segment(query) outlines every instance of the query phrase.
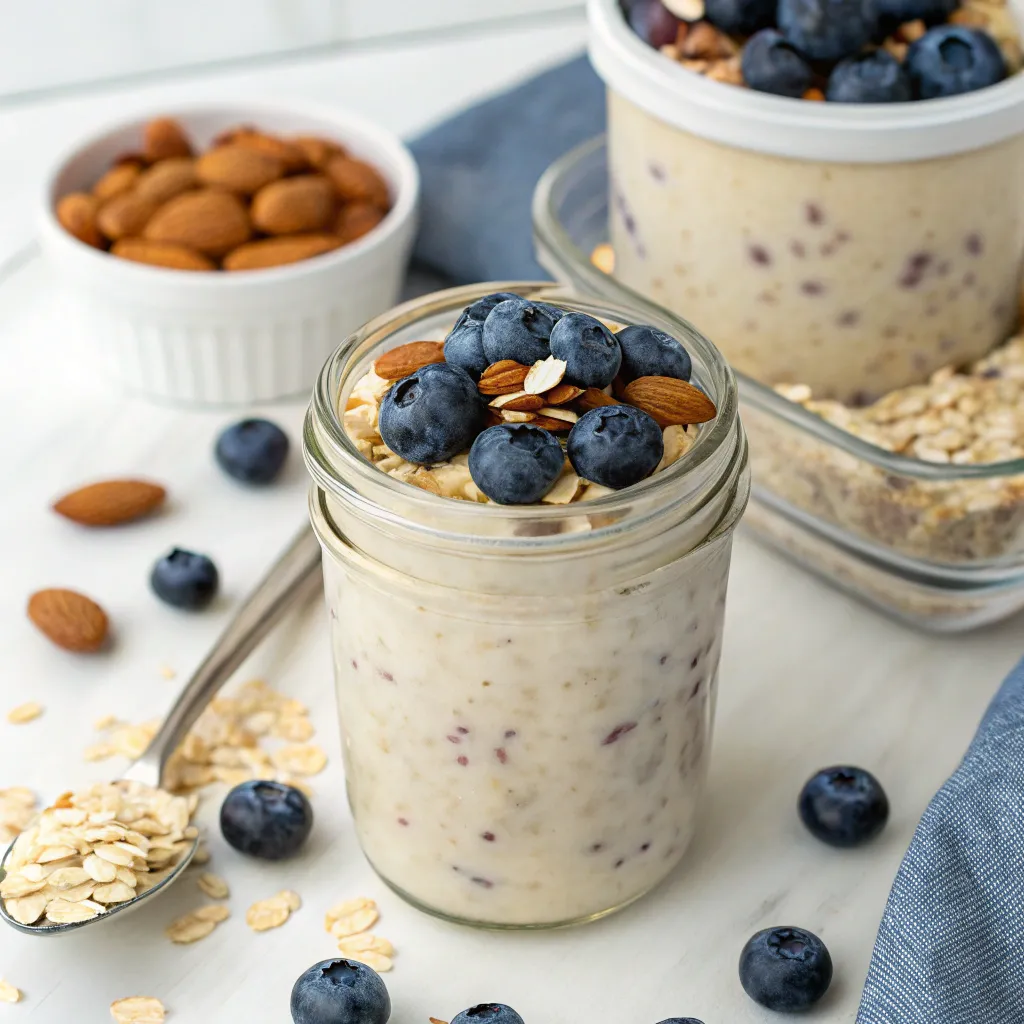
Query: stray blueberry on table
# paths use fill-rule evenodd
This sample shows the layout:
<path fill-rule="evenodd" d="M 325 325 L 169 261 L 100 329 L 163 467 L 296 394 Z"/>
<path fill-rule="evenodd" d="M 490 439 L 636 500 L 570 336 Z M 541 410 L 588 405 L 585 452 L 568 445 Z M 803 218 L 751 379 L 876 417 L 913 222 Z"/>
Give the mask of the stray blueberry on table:
<path fill-rule="evenodd" d="M 286 460 L 289 449 L 289 438 L 277 425 L 265 419 L 249 418 L 227 427 L 218 437 L 215 448 L 216 460 L 225 473 L 235 479 L 248 484 L 265 484 L 274 480 L 280 472 Z"/>
<path fill-rule="evenodd" d="M 175 548 L 155 563 L 150 576 L 151 587 L 155 594 L 168 605 L 187 610 L 201 610 L 210 604 L 217 592 L 219 581 L 218 569 L 209 557 L 179 548 Z"/>
<path fill-rule="evenodd" d="M 557 439 L 549 431 L 527 424 L 504 424 L 490 427 L 476 437 L 469 454 L 469 470 L 474 482 L 487 497 L 500 504 L 529 504 L 539 501 L 551 488 L 562 472 L 565 456 Z"/>
<path fill-rule="evenodd" d="M 906 102 L 912 100 L 912 89 L 909 77 L 899 62 L 890 54 L 882 49 L 843 60 L 832 70 L 826 88 L 826 99 L 831 102 L 866 103 Z"/>
<path fill-rule="evenodd" d="M 622 353 L 617 339 L 605 325 L 595 318 L 580 312 L 570 312 L 556 322 L 550 334 L 550 351 L 552 356 L 566 362 L 565 381 L 583 388 L 591 387 L 601 389 L 610 385 L 619 371 L 622 360 Z"/>
<path fill-rule="evenodd" d="M 774 24 L 777 4 L 772 0 L 705 0 L 705 18 L 724 32 L 738 35 L 747 36 Z"/>
<path fill-rule="evenodd" d="M 878 780 L 866 770 L 849 766 L 836 766 L 819 771 L 807 781 L 799 795 L 798 812 L 803 823 L 816 838 L 832 846 L 848 848 L 860 845 L 874 838 L 883 830 L 889 815 L 889 804 L 887 796 Z"/>
<path fill-rule="evenodd" d="M 427 465 L 443 461 L 468 448 L 482 427 L 485 411 L 485 406 L 473 378 L 463 369 L 443 363 L 428 365 L 397 382 L 383 398 L 379 411 L 379 431 L 384 442 L 394 452 L 409 462 Z"/>
<path fill-rule="evenodd" d="M 754 90 L 771 94 L 800 99 L 812 83 L 813 73 L 809 64 L 785 38 L 776 29 L 768 28 L 758 32 L 747 41 L 741 56 L 741 65 L 744 81 Z"/>
<path fill-rule="evenodd" d="M 475 379 L 477 380 L 490 363 L 483 351 L 482 332 L 482 322 L 472 318 L 467 309 L 460 317 L 444 341 L 444 355 L 446 363 L 463 369 Z"/>
<path fill-rule="evenodd" d="M 576 473 L 585 480 L 615 489 L 620 489 L 636 483 L 650 475 L 662 459 L 664 452 L 663 434 L 656 421 L 640 409 L 624 404 L 592 409 L 579 419 L 570 432 L 567 444 L 567 454 Z"/>
<path fill-rule="evenodd" d="M 658 1023 L 660 1024 L 703 1024 L 703 1022 L 695 1018 L 688 1017 L 686 1018 L 670 1018 Z"/>
<path fill-rule="evenodd" d="M 673 337 L 653 327 L 645 325 L 631 325 L 619 331 L 616 335 L 622 354 L 622 360 L 619 375 L 624 385 L 644 376 L 664 376 L 689 381 L 692 373 L 692 361 L 686 349 Z"/>
<path fill-rule="evenodd" d="M 317 963 L 298 978 L 291 992 L 290 1009 L 293 1024 L 386 1024 L 391 1014 L 390 996 L 380 976 L 369 967 L 354 960 L 338 958 Z"/>
<path fill-rule="evenodd" d="M 811 932 L 793 927 L 774 927 L 757 932 L 745 945 L 740 955 L 739 970 L 740 981 L 747 995 L 757 1003 L 772 1011 L 791 1012 L 806 1010 L 820 1000 L 829 987 L 833 972 L 831 957 L 823 942 Z"/>
<path fill-rule="evenodd" d="M 808 59 L 814 61 L 836 61 L 857 53 L 873 38 L 878 26 L 878 15 L 874 0 L 779 0 L 777 15 L 778 27 L 789 42 Z"/>
<path fill-rule="evenodd" d="M 483 327 L 483 347 L 489 363 L 505 360 L 513 360 L 528 366 L 549 356 L 549 340 L 552 328 L 558 318 L 552 314 L 552 308 L 520 298 L 499 302 L 486 317 Z"/>
<path fill-rule="evenodd" d="M 451 1024 L 478 1024 L 478 1022 L 488 1022 L 488 1024 L 524 1024 L 523 1019 L 515 1010 L 505 1004 L 495 1003 L 484 1003 L 460 1012 L 451 1022 Z"/>
<path fill-rule="evenodd" d="M 1002 53 L 992 37 L 982 30 L 956 25 L 943 25 L 930 30 L 910 46 L 906 59 L 906 65 L 916 94 L 922 99 L 940 98 L 978 90 L 997 83 L 1006 77 L 1007 69 Z"/>
<path fill-rule="evenodd" d="M 510 292 L 498 292 L 488 294 L 464 309 L 464 315 L 482 324 L 492 309 L 501 302 L 508 300 L 519 300 L 521 296 Z"/>
<path fill-rule="evenodd" d="M 221 832 L 230 846 L 242 853 L 266 860 L 280 860 L 294 855 L 308 838 L 313 824 L 313 812 L 309 801 L 299 789 L 281 783 L 267 780 L 253 780 L 238 785 L 229 792 L 222 805 L 220 813 Z"/>

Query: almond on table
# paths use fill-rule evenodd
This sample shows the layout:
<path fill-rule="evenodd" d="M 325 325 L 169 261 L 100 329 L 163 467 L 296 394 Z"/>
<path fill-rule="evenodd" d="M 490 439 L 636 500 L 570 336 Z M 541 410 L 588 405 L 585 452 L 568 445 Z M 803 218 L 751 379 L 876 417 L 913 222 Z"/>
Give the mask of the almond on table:
<path fill-rule="evenodd" d="M 26 613 L 35 626 L 56 645 L 69 651 L 85 653 L 95 652 L 103 646 L 108 634 L 108 620 L 105 612 L 96 602 L 82 594 L 68 589 L 53 588 L 39 591 L 30 596 Z"/>
<path fill-rule="evenodd" d="M 157 510 L 167 497 L 165 488 L 149 481 L 134 479 L 112 479 L 87 485 L 70 492 L 53 503 L 53 510 L 66 518 L 83 525 L 94 526 L 112 526 L 133 521 Z"/>

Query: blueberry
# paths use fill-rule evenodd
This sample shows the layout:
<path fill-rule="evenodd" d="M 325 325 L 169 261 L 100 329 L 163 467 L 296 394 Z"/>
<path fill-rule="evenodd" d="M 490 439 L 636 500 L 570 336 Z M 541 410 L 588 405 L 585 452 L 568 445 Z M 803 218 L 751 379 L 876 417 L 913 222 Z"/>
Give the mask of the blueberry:
<path fill-rule="evenodd" d="M 463 315 L 482 324 L 492 309 L 502 301 L 521 299 L 517 294 L 509 292 L 496 292 L 483 297 L 466 308 Z"/>
<path fill-rule="evenodd" d="M 218 437 L 215 448 L 215 457 L 221 468 L 230 476 L 245 483 L 254 484 L 266 484 L 275 479 L 281 470 L 289 452 L 289 441 L 287 435 L 275 424 L 265 419 L 249 418 L 227 427 Z"/>
<path fill-rule="evenodd" d="M 756 1002 L 772 1011 L 791 1012 L 808 1009 L 825 994 L 831 981 L 833 970 L 831 958 L 825 945 L 814 933 L 792 927 L 774 927 L 757 932 L 746 944 L 740 954 L 739 969 L 740 981 L 746 993 Z"/>
<path fill-rule="evenodd" d="M 854 847 L 875 838 L 885 826 L 889 813 L 888 799 L 878 780 L 867 771 L 856 767 L 838 766 L 819 771 L 806 782 L 799 796 L 798 811 L 802 822 L 816 838 L 830 845 L 840 847 Z"/>
<path fill-rule="evenodd" d="M 254 780 L 239 784 L 226 795 L 220 811 L 220 827 L 225 840 L 239 852 L 266 860 L 280 860 L 294 855 L 307 839 L 313 825 L 313 812 L 309 801 L 299 789 L 274 781 Z"/>
<path fill-rule="evenodd" d="M 774 25 L 777 3 L 773 0 L 705 0 L 705 17 L 713 24 L 723 31 L 728 33 L 747 36 Z"/>
<path fill-rule="evenodd" d="M 576 473 L 586 480 L 615 489 L 630 486 L 649 476 L 660 462 L 664 452 L 663 434 L 656 421 L 640 409 L 625 404 L 594 408 L 579 419 L 570 432 L 567 445 L 567 454 Z"/>
<path fill-rule="evenodd" d="M 877 103 L 910 101 L 913 97 L 909 78 L 902 66 L 892 55 L 882 49 L 842 60 L 831 72 L 826 89 L 826 99 L 831 102 L 854 103 Z"/>
<path fill-rule="evenodd" d="M 391 1004 L 387 989 L 379 975 L 369 967 L 357 961 L 339 958 L 318 962 L 299 977 L 291 991 L 290 1010 L 293 1024 L 386 1024 L 391 1014 Z"/>
<path fill-rule="evenodd" d="M 571 312 L 559 319 L 552 329 L 550 340 L 550 355 L 566 362 L 565 380 L 582 388 L 592 387 L 602 389 L 610 385 L 619 371 L 622 359 L 621 349 L 615 335 L 597 319 L 581 312 Z"/>
<path fill-rule="evenodd" d="M 685 1018 L 672 1018 L 664 1020 L 659 1024 L 703 1024 L 703 1022 L 691 1017 Z"/>
<path fill-rule="evenodd" d="M 632 325 L 619 331 L 616 336 L 622 352 L 622 361 L 619 375 L 625 384 L 644 376 L 664 376 L 689 381 L 692 373 L 692 361 L 686 349 L 675 339 L 656 328 L 644 325 Z"/>
<path fill-rule="evenodd" d="M 758 32 L 748 40 L 742 51 L 741 66 L 744 80 L 749 87 L 757 91 L 800 99 L 810 86 L 813 79 L 813 72 L 808 63 L 778 31 L 769 27 Z"/>
<path fill-rule="evenodd" d="M 878 25 L 878 15 L 874 0 L 779 0 L 777 15 L 778 27 L 789 42 L 806 57 L 813 61 L 836 61 L 859 52 L 874 36 Z"/>
<path fill-rule="evenodd" d="M 552 308 L 520 298 L 499 302 L 487 316 L 483 326 L 483 343 L 484 351 L 490 363 L 508 359 L 529 365 L 549 355 L 549 340 L 551 331 L 557 319 L 552 313 Z"/>
<path fill-rule="evenodd" d="M 929 24 L 937 24 L 943 22 L 959 5 L 958 0 L 876 0 L 879 13 L 884 24 L 888 26 L 895 26 L 916 20 L 922 20 Z"/>
<path fill-rule="evenodd" d="M 524 1024 L 523 1020 L 519 1014 L 509 1006 L 498 1003 L 487 1003 L 478 1005 L 461 1012 L 452 1020 L 451 1024 L 477 1024 L 477 1022 L 491 1022 L 491 1024 Z"/>
<path fill-rule="evenodd" d="M 174 547 L 170 552 L 155 563 L 150 576 L 151 588 L 159 598 L 169 605 L 186 610 L 201 610 L 211 603 L 218 589 L 219 575 L 216 567 L 210 557 Z"/>
<path fill-rule="evenodd" d="M 397 382 L 384 397 L 379 410 L 379 428 L 383 441 L 398 455 L 410 462 L 424 464 L 441 462 L 469 448 L 482 426 L 485 408 L 475 382 L 463 369 L 443 363 L 428 365 Z"/>
<path fill-rule="evenodd" d="M 1003 56 L 991 36 L 982 30 L 956 25 L 943 25 L 930 30 L 910 46 L 905 60 L 916 95 L 922 99 L 930 99 L 970 92 L 993 85 L 1006 77 L 1007 69 Z"/>
<path fill-rule="evenodd" d="M 499 504 L 529 504 L 539 501 L 551 488 L 561 473 L 566 458 L 556 437 L 546 430 L 526 424 L 504 424 L 490 427 L 477 436 L 469 453 L 469 469 L 474 482 L 484 494 Z"/>
<path fill-rule="evenodd" d="M 628 22 L 635 34 L 645 42 L 656 49 L 676 41 L 678 30 L 681 23 L 659 0 L 623 0 L 623 8 Z"/>
<path fill-rule="evenodd" d="M 482 336 L 482 322 L 471 318 L 467 309 L 461 316 L 446 338 L 444 344 L 444 355 L 447 363 L 461 368 L 471 375 L 474 379 L 478 379 L 489 363 L 483 349 Z"/>

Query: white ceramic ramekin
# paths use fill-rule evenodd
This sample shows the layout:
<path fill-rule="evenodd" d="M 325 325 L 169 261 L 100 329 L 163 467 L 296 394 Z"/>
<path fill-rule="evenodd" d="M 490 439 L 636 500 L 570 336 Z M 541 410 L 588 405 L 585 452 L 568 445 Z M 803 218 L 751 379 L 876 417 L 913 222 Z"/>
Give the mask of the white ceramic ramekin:
<path fill-rule="evenodd" d="M 247 107 L 226 104 L 150 112 L 78 142 L 60 159 L 42 189 L 39 222 L 43 250 L 59 276 L 69 302 L 69 327 L 83 331 L 106 371 L 130 391 L 161 400 L 192 404 L 235 404 L 286 397 L 310 391 L 324 361 L 344 337 L 397 302 L 416 228 L 420 179 L 414 159 L 399 139 L 386 131 L 344 111 L 297 109 L 267 105 Z M 177 118 L 197 147 L 205 147 L 220 131 L 245 123 L 273 133 L 318 135 L 341 142 L 351 154 L 376 166 L 391 185 L 393 207 L 381 225 L 356 242 L 312 259 L 275 268 L 234 273 L 177 271 L 126 261 L 79 242 L 58 224 L 54 211 L 56 200 L 69 191 L 87 190 L 119 154 L 139 149 L 143 125 L 157 115 Z"/>

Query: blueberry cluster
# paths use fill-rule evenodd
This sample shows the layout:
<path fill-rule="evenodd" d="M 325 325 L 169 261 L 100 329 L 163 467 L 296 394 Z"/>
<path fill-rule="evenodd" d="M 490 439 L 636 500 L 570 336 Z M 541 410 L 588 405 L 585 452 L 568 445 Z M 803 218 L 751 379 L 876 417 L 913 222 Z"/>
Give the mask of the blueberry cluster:
<path fill-rule="evenodd" d="M 618 490 L 636 483 L 651 474 L 664 456 L 663 432 L 653 417 L 636 407 L 618 403 L 588 410 L 573 424 L 564 449 L 555 433 L 528 422 L 487 425 L 488 409 L 477 383 L 488 368 L 507 360 L 526 368 L 550 357 L 565 362 L 564 382 L 578 389 L 607 389 L 616 379 L 623 386 L 643 376 L 663 376 L 689 381 L 693 369 L 690 356 L 679 342 L 651 326 L 633 325 L 613 334 L 602 322 L 584 313 L 567 311 L 509 293 L 494 293 L 465 308 L 444 342 L 444 362 L 428 364 L 396 382 L 384 397 L 378 413 L 381 439 L 392 451 L 409 462 L 424 465 L 441 463 L 468 449 L 470 473 L 476 485 L 492 501 L 502 504 L 530 504 L 541 500 L 560 477 L 567 457 L 580 478 Z"/>
<path fill-rule="evenodd" d="M 814 88 L 820 88 L 827 101 L 849 103 L 878 103 L 933 99 L 982 89 L 1005 79 L 1008 71 L 1003 55 L 991 35 L 982 29 L 945 23 L 958 5 L 957 0 L 705 0 L 705 17 L 712 25 L 744 42 L 741 60 L 743 80 L 751 89 L 798 99 Z M 681 22 L 658 0 L 621 0 L 628 21 L 640 37 L 656 48 L 674 41 Z M 888 36 L 912 22 L 921 34 L 910 44 L 902 61 L 880 45 Z"/>

